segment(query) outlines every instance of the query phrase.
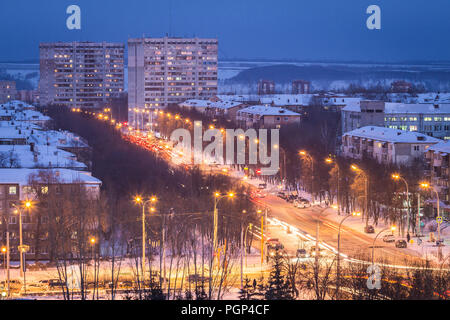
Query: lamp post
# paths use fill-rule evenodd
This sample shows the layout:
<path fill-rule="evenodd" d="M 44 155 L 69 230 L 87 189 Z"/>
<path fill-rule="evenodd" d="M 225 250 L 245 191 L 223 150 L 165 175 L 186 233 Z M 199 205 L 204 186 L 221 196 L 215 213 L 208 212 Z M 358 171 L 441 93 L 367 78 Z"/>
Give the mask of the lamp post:
<path fill-rule="evenodd" d="M 20 242 L 18 249 L 19 249 L 20 261 L 20 276 L 24 277 L 25 280 L 24 261 L 24 257 L 25 251 L 26 253 L 25 247 L 23 244 L 23 240 L 22 213 L 22 209 L 14 204 L 12 204 L 16 211 L 19 215 L 19 244 Z M 31 207 L 31 201 L 27 200 L 24 202 L 24 206 L 28 211 Z"/>
<path fill-rule="evenodd" d="M 361 169 L 357 166 L 355 165 L 351 165 L 351 169 L 359 174 L 362 174 L 365 180 L 365 198 L 364 213 L 366 216 L 366 228 L 368 225 L 369 216 L 368 211 L 368 177 L 365 171 Z"/>
<path fill-rule="evenodd" d="M 325 159 L 326 164 L 330 164 L 334 163 L 335 166 L 337 171 L 337 207 L 338 215 L 340 215 L 339 194 L 340 196 L 340 169 L 335 158 L 334 159 L 331 157 L 329 157 Z"/>
<path fill-rule="evenodd" d="M 354 212 L 350 215 L 348 215 L 344 217 L 341 221 L 339 225 L 338 232 L 338 238 L 337 257 L 337 280 L 336 293 L 338 293 L 340 281 L 340 237 L 341 227 L 343 223 L 347 218 L 352 217 L 359 216 L 362 214 L 359 212 Z"/>
<path fill-rule="evenodd" d="M 441 220 L 442 222 L 442 218 L 440 214 L 440 205 L 439 194 L 435 187 L 431 185 L 428 183 L 425 182 L 420 184 L 421 188 L 425 189 L 429 189 L 433 190 L 436 196 L 437 204 L 437 220 Z M 442 258 L 441 241 L 441 232 L 440 227 L 441 223 L 438 222 L 438 252 L 439 260 L 443 259 Z"/>
<path fill-rule="evenodd" d="M 6 268 L 7 270 L 6 263 L 6 258 L 7 248 L 6 246 L 2 246 L 1 248 L 1 252 L 3 255 L 3 266 L 5 274 L 5 279 L 6 277 L 6 272 L 7 274 Z"/>
<path fill-rule="evenodd" d="M 213 221 L 214 227 L 213 244 L 213 248 L 214 252 L 217 247 L 217 243 L 218 241 L 217 237 L 218 231 L 218 209 L 217 207 L 220 200 L 227 197 L 232 198 L 236 195 L 232 192 L 230 192 L 224 195 L 218 192 L 217 191 L 214 195 L 214 214 Z"/>
<path fill-rule="evenodd" d="M 253 225 L 251 222 L 246 228 L 244 236 L 244 244 L 248 243 L 247 242 L 247 236 L 249 229 L 251 232 Z M 245 265 L 247 268 L 247 250 L 245 250 Z"/>
<path fill-rule="evenodd" d="M 146 204 L 151 203 L 155 203 L 158 199 L 154 196 L 147 200 L 143 200 L 140 196 L 136 196 L 135 198 L 135 202 L 141 205 L 142 209 L 142 279 L 145 286 L 145 269 L 146 249 L 146 239 L 145 220 L 145 208 Z M 151 211 L 154 211 L 154 208 L 152 207 Z"/>
<path fill-rule="evenodd" d="M 299 155 L 304 157 L 308 159 L 310 161 L 311 169 L 311 200 L 313 204 L 314 202 L 313 188 L 314 174 L 314 162 L 312 156 L 305 151 L 304 150 L 300 150 L 302 151 L 299 151 Z"/>
<path fill-rule="evenodd" d="M 245 248 L 244 239 L 244 231 L 243 224 L 241 221 L 241 232 L 240 239 L 241 243 L 240 262 L 241 273 L 240 277 L 241 285 L 241 291 L 243 288 L 243 257 Z M 241 212 L 244 214 L 248 213 L 247 212 L 245 209 Z M 242 222 L 242 217 L 241 220 Z"/>
<path fill-rule="evenodd" d="M 410 223 L 410 213 L 409 194 L 409 187 L 407 182 L 403 177 L 398 174 L 392 174 L 392 178 L 395 180 L 400 180 L 404 182 L 406 187 L 407 199 L 407 232 L 409 235 Z"/>
<path fill-rule="evenodd" d="M 391 226 L 390 228 L 386 228 L 382 230 L 378 233 L 374 239 L 372 246 L 372 265 L 374 265 L 374 255 L 375 243 L 379 235 L 385 231 L 391 230 L 393 234 L 393 232 L 394 232 L 396 228 L 395 226 Z"/>

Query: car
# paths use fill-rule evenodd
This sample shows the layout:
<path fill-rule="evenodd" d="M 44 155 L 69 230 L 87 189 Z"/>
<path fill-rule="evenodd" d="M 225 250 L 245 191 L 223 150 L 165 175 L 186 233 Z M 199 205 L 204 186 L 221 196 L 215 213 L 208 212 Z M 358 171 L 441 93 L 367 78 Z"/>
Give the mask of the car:
<path fill-rule="evenodd" d="M 395 247 L 398 248 L 407 248 L 407 242 L 404 240 L 397 240 L 395 243 Z"/>
<path fill-rule="evenodd" d="M 257 198 L 264 198 L 265 196 L 265 194 L 261 192 L 257 192 L 256 195 Z"/>
<path fill-rule="evenodd" d="M 278 191 L 277 196 L 282 199 L 286 199 L 287 196 L 286 195 L 284 192 L 279 192 Z"/>
<path fill-rule="evenodd" d="M 296 203 L 296 207 L 299 208 L 303 208 L 310 207 L 311 205 L 311 203 L 306 199 L 300 199 L 302 200 L 297 200 Z"/>
<path fill-rule="evenodd" d="M 384 242 L 390 243 L 395 242 L 395 238 L 392 234 L 388 234 L 388 235 L 383 236 L 382 241 L 383 239 L 383 243 Z"/>
<path fill-rule="evenodd" d="M 375 233 L 375 230 L 373 226 L 372 225 L 368 225 L 364 227 L 364 232 L 367 233 Z"/>
<path fill-rule="evenodd" d="M 58 279 L 49 279 L 48 281 L 48 285 L 51 289 L 52 288 L 58 287 L 65 286 L 65 283 L 62 281 Z"/>
<path fill-rule="evenodd" d="M 267 188 L 267 184 L 265 183 L 261 183 L 258 185 L 258 189 L 263 189 Z"/>
<path fill-rule="evenodd" d="M 297 196 L 293 195 L 289 195 L 288 197 L 287 195 L 286 201 L 288 201 L 288 202 L 292 203 L 296 200 Z"/>
<path fill-rule="evenodd" d="M 296 257 L 299 258 L 305 258 L 309 257 L 308 253 L 307 253 L 306 249 L 297 249 L 296 253 Z"/>

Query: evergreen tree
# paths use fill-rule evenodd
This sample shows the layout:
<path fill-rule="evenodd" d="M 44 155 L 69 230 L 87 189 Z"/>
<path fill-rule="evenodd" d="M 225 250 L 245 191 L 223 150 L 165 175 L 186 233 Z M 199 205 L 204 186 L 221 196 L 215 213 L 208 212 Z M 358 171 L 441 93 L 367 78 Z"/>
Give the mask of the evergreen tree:
<path fill-rule="evenodd" d="M 284 266 L 283 257 L 277 249 L 273 258 L 273 267 L 268 280 L 268 284 L 265 293 L 265 298 L 268 300 L 290 300 L 294 299 L 293 295 L 293 291 L 291 286 L 285 275 L 283 270 Z"/>

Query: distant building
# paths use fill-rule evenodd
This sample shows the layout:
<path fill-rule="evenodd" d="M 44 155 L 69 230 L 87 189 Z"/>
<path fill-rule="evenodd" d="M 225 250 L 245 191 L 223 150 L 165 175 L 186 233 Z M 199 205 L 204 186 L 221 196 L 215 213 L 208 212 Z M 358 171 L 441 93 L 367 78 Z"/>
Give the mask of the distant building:
<path fill-rule="evenodd" d="M 251 106 L 238 110 L 236 116 L 236 120 L 239 125 L 248 128 L 281 128 L 281 126 L 289 124 L 300 123 L 301 116 L 297 113 L 282 108 L 257 105 L 258 106 Z"/>
<path fill-rule="evenodd" d="M 294 80 L 292 83 L 292 94 L 310 94 L 311 84 L 309 81 L 303 80 Z"/>
<path fill-rule="evenodd" d="M 103 42 L 99 43 L 89 42 L 76 42 L 66 43 L 59 42 L 55 43 L 40 43 L 40 66 L 39 99 L 41 105 L 53 104 L 66 106 L 72 108 L 102 108 L 112 98 L 118 97 L 124 90 L 124 44 Z"/>
<path fill-rule="evenodd" d="M 259 104 L 267 106 L 272 106 L 281 107 L 299 113 L 303 113 L 310 104 L 312 100 L 313 94 L 275 94 L 269 95 L 261 96 L 259 100 Z"/>
<path fill-rule="evenodd" d="M 274 94 L 275 92 L 275 82 L 270 80 L 260 80 L 258 83 L 258 95 L 267 95 Z"/>
<path fill-rule="evenodd" d="M 408 165 L 416 158 L 422 158 L 425 151 L 432 146 L 443 141 L 420 133 L 374 126 L 367 126 L 345 133 L 342 138 L 342 155 L 349 158 L 358 159 L 362 159 L 366 157 L 374 159 L 380 163 L 403 164 Z"/>
<path fill-rule="evenodd" d="M 190 99 L 207 99 L 217 94 L 218 82 L 217 74 L 218 70 L 218 40 L 201 38 L 140 38 L 128 40 L 128 95 L 129 125 L 140 126 L 149 119 L 144 119 L 146 113 L 136 111 L 148 108 L 161 108 L 178 104 Z"/>
<path fill-rule="evenodd" d="M 412 83 L 400 80 L 401 81 L 396 81 L 392 82 L 391 87 L 391 91 L 394 93 L 405 93 L 410 92 L 410 91 L 412 88 Z"/>
<path fill-rule="evenodd" d="M 440 200 L 444 202 L 445 206 L 440 205 L 449 211 L 450 209 L 450 141 L 437 143 L 436 144 L 427 149 L 425 156 L 427 167 L 425 173 L 428 179 L 431 183 L 438 191 Z"/>
<path fill-rule="evenodd" d="M 356 104 L 350 104 L 343 108 L 341 117 L 342 125 L 342 131 L 347 132 L 367 125 L 382 126 L 390 128 L 423 133 L 430 136 L 446 140 L 450 138 L 450 104 L 417 104 L 393 103 L 378 101 L 361 101 L 360 105 Z"/>
<path fill-rule="evenodd" d="M 15 81 L 6 81 L 0 80 L 0 103 L 4 103 L 8 101 L 15 100 L 17 94 L 16 85 Z"/>

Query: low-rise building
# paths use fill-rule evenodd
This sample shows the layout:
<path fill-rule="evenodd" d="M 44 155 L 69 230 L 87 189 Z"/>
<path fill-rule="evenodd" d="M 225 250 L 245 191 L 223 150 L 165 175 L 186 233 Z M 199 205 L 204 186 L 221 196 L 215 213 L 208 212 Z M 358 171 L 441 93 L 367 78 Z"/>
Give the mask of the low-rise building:
<path fill-rule="evenodd" d="M 0 103 L 4 103 L 16 99 L 17 92 L 16 88 L 16 84 L 15 81 L 8 81 L 0 80 Z"/>
<path fill-rule="evenodd" d="M 422 133 L 434 137 L 446 140 L 450 138 L 450 104 L 426 104 L 416 103 L 412 104 L 400 103 L 394 103 L 379 101 L 361 101 L 360 104 L 350 104 L 343 108 L 341 116 L 342 126 L 342 131 L 347 132 L 362 127 L 370 125 L 375 126 L 382 126 L 390 128 Z"/>
<path fill-rule="evenodd" d="M 407 165 L 417 158 L 422 158 L 425 151 L 432 146 L 443 141 L 420 133 L 374 126 L 367 126 L 353 130 L 344 134 L 342 138 L 342 155 L 349 158 L 358 159 L 362 159 L 366 157 L 374 159 L 380 163 L 402 164 Z"/>
<path fill-rule="evenodd" d="M 284 125 L 300 123 L 301 116 L 297 113 L 286 109 L 275 107 L 271 107 L 259 105 L 244 108 L 237 111 L 236 120 L 239 125 L 248 128 L 279 128 Z"/>
<path fill-rule="evenodd" d="M 439 194 L 439 199 L 445 203 L 442 207 L 450 211 L 450 180 L 450 141 L 445 142 L 441 142 L 432 146 L 428 148 L 425 154 L 426 165 L 426 169 L 425 173 L 427 176 L 427 178 L 436 189 Z"/>
<path fill-rule="evenodd" d="M 20 206 L 21 202 L 27 200 L 37 200 L 37 192 L 48 195 L 49 198 L 54 197 L 61 198 L 61 201 L 67 201 L 72 192 L 80 190 L 85 193 L 88 199 L 97 199 L 100 192 L 101 181 L 93 177 L 87 172 L 76 171 L 67 169 L 45 170 L 39 169 L 20 169 L 0 169 L 0 243 L 6 244 L 6 232 L 9 232 L 10 248 L 11 259 L 16 260 L 19 258 L 18 252 L 19 238 L 19 216 L 15 213 L 16 209 L 13 205 Z M 51 244 L 49 242 L 49 227 L 52 222 L 46 209 L 46 204 L 42 202 L 42 196 L 31 211 L 23 210 L 22 214 L 23 236 L 23 243 L 29 245 L 29 250 L 26 254 L 26 259 L 35 259 L 36 247 L 38 245 L 39 256 L 37 258 L 45 260 L 49 258 L 49 248 Z M 39 210 L 39 214 L 35 213 Z"/>

